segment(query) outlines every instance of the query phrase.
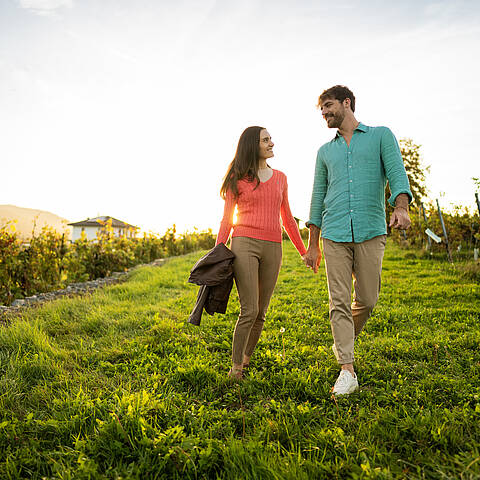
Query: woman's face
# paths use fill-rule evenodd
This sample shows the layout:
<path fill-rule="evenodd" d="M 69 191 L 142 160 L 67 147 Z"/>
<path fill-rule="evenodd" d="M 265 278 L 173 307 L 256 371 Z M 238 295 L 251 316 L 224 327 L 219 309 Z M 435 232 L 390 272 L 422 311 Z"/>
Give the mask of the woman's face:
<path fill-rule="evenodd" d="M 260 130 L 259 151 L 259 159 L 265 159 L 270 158 L 274 156 L 273 149 L 274 144 L 271 139 L 270 135 L 266 129 Z"/>

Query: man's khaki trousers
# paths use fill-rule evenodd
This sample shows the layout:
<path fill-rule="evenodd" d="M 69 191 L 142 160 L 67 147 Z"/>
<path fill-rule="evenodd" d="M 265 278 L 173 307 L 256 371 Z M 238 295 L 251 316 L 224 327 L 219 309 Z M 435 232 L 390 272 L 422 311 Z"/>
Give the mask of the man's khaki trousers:
<path fill-rule="evenodd" d="M 381 235 L 360 243 L 348 242 L 337 242 L 324 238 L 322 238 L 329 294 L 329 313 L 333 337 L 337 352 L 337 359 L 340 364 L 354 363 L 354 340 L 360 334 L 378 299 L 381 285 L 381 275 L 382 263 L 386 241 L 386 235 Z M 352 277 L 353 278 L 354 294 L 352 303 Z"/>

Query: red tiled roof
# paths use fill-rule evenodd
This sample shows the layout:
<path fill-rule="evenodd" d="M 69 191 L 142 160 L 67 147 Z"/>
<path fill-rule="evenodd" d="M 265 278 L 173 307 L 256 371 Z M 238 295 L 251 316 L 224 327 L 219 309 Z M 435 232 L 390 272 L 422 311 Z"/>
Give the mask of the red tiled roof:
<path fill-rule="evenodd" d="M 67 224 L 70 226 L 80 226 L 103 227 L 111 218 L 112 227 L 119 228 L 131 228 L 135 229 L 139 227 L 137 227 L 124 222 L 109 216 L 101 216 L 99 217 L 91 218 L 78 222 Z"/>

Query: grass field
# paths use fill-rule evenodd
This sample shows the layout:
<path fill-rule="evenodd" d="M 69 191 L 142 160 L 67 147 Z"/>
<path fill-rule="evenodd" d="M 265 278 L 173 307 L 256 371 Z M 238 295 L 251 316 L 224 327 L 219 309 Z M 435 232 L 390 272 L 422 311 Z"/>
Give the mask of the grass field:
<path fill-rule="evenodd" d="M 197 287 L 187 284 L 188 272 L 202 252 L 172 259 L 161 268 L 141 268 L 131 273 L 127 281 L 83 298 L 63 299 L 28 312 L 8 326 L 0 328 L 0 478 L 109 479 L 185 478 L 190 479 L 286 479 L 347 478 L 480 479 L 480 285 L 457 274 L 449 265 L 388 244 L 384 265 L 382 292 L 378 306 L 357 343 L 357 370 L 361 391 L 345 398 L 333 399 L 329 391 L 339 372 L 332 353 L 324 266 L 317 276 L 305 268 L 291 245 L 285 244 L 282 270 L 258 348 L 252 359 L 253 370 L 241 385 L 227 381 L 232 333 L 239 307 L 234 293 L 226 315 L 204 316 L 200 328 L 185 323 L 196 297 Z"/>

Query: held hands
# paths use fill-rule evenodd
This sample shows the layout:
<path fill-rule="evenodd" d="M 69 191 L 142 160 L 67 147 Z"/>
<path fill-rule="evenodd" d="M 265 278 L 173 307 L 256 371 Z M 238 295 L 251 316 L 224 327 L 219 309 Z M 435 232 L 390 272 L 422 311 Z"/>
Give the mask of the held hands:
<path fill-rule="evenodd" d="M 401 207 L 396 207 L 393 212 L 390 219 L 389 226 L 395 228 L 404 230 L 409 228 L 411 224 L 410 218 L 407 210 Z"/>
<path fill-rule="evenodd" d="M 307 267 L 312 269 L 314 273 L 317 273 L 322 257 L 321 251 L 319 247 L 309 246 L 306 253 L 302 257 L 304 262 Z"/>

